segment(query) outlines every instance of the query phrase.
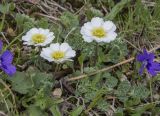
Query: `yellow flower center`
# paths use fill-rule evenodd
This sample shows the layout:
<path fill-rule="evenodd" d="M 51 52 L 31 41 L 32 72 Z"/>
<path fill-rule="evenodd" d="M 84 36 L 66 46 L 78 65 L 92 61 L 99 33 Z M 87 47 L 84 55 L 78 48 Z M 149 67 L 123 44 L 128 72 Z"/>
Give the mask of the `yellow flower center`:
<path fill-rule="evenodd" d="M 34 34 L 32 37 L 33 42 L 37 44 L 39 43 L 43 43 L 45 40 L 46 39 L 45 35 L 41 34 Z"/>
<path fill-rule="evenodd" d="M 57 60 L 58 60 L 64 57 L 65 53 L 61 51 L 56 51 L 52 53 L 52 58 L 56 59 Z"/>
<path fill-rule="evenodd" d="M 92 31 L 93 36 L 95 36 L 99 38 L 105 37 L 106 35 L 106 34 L 105 30 L 101 27 L 96 27 L 98 28 L 94 28 Z"/>

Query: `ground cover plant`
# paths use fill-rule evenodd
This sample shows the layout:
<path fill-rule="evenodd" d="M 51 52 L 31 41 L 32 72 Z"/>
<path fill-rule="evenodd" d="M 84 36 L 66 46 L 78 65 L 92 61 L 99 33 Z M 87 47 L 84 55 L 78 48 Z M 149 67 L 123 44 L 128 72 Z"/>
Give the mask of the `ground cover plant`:
<path fill-rule="evenodd" d="M 160 114 L 160 37 L 160 1 L 158 0 L 69 0 L 1 0 L 0 3 L 0 115 L 5 116 L 159 116 Z"/>

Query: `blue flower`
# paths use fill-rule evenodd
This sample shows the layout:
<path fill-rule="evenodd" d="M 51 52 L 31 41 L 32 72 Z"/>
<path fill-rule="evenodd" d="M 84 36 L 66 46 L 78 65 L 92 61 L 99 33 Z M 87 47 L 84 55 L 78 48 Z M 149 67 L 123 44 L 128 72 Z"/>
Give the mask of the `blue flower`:
<path fill-rule="evenodd" d="M 147 69 L 148 73 L 152 75 L 152 76 L 156 76 L 158 74 L 156 73 L 160 71 L 160 63 L 154 61 L 154 54 L 153 53 L 149 53 L 145 50 L 147 49 L 144 49 L 142 54 L 137 55 L 137 60 L 142 63 L 142 65 L 139 71 L 139 72 L 142 76 L 142 74 L 145 68 Z"/>
<path fill-rule="evenodd" d="M 16 73 L 16 68 L 13 64 L 12 66 L 13 56 L 13 54 L 8 50 L 4 51 L 0 56 L 0 69 L 4 71 L 4 72 L 10 76 L 11 76 Z M 0 43 L 0 52 L 2 50 L 3 44 L 1 40 Z"/>

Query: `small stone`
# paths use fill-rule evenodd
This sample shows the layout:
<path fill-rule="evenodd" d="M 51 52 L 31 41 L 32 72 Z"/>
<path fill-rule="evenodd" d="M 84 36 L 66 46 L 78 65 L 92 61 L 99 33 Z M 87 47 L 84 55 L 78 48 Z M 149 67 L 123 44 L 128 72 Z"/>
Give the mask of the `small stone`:
<path fill-rule="evenodd" d="M 60 98 L 62 94 L 62 90 L 59 88 L 55 88 L 52 94 L 53 94 L 54 97 L 56 97 Z"/>

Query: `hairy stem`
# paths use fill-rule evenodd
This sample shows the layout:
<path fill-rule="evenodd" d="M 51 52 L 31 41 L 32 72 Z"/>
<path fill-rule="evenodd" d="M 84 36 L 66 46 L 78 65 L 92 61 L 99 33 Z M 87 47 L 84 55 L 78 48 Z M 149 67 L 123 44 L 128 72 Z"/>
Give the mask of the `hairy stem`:
<path fill-rule="evenodd" d="M 2 21 L 0 27 L 0 32 L 2 32 L 3 27 L 5 19 L 5 14 L 3 14 Z"/>

